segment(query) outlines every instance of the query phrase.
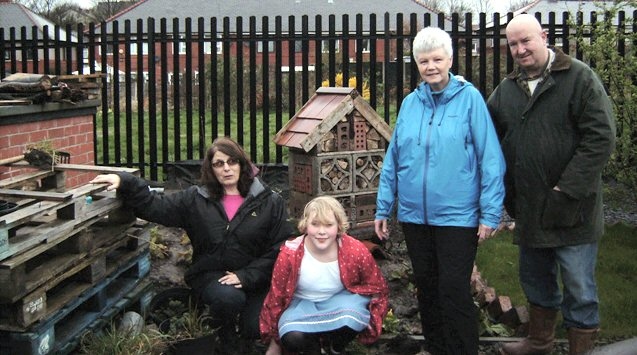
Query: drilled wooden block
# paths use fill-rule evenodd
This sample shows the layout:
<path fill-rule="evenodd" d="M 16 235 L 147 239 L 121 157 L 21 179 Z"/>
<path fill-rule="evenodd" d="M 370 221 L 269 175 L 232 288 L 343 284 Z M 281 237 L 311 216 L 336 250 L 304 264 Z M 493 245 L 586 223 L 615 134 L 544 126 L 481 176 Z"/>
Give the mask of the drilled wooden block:
<path fill-rule="evenodd" d="M 319 182 L 316 193 L 319 194 L 339 194 L 352 192 L 352 161 L 351 155 L 347 154 L 336 154 L 338 155 L 318 156 L 317 160 L 319 172 Z"/>
<path fill-rule="evenodd" d="M 353 171 L 355 178 L 355 183 L 353 187 L 353 192 L 364 192 L 377 191 L 379 185 L 382 166 L 384 158 L 384 150 L 377 150 L 375 151 L 370 151 L 363 153 L 354 153 L 352 156 L 354 167 Z"/>

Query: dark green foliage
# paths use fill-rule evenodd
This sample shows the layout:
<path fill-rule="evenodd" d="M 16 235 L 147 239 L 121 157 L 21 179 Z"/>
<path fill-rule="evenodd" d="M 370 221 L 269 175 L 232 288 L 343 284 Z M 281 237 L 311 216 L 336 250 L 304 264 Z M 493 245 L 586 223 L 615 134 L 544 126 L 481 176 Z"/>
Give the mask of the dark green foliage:
<path fill-rule="evenodd" d="M 628 6 L 637 7 L 637 0 L 629 1 L 618 1 L 608 8 L 600 4 L 597 21 L 594 25 L 583 24 L 575 27 L 575 39 L 583 52 L 585 60 L 589 61 L 605 85 L 613 106 L 616 119 L 617 133 L 617 141 L 616 148 L 606 169 L 605 173 L 606 177 L 613 179 L 633 189 L 637 188 L 637 171 L 634 167 L 637 163 L 637 34 L 633 32 L 635 24 L 630 12 L 626 13 L 626 20 L 618 24 L 618 13 Z M 624 54 L 620 53 L 620 48 L 624 48 Z"/>

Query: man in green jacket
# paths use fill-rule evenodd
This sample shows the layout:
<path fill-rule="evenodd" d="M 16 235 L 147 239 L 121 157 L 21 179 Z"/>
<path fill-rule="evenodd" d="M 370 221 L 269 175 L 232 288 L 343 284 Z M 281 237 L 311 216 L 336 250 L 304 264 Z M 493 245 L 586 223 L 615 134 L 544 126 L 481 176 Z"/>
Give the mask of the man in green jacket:
<path fill-rule="evenodd" d="M 507 166 L 505 208 L 516 221 L 514 242 L 519 245 L 519 276 L 521 285 L 530 304 L 529 336 L 519 342 L 504 344 L 500 351 L 505 354 L 542 354 L 552 352 L 557 312 L 561 309 L 564 325 L 568 330 L 570 354 L 580 354 L 593 347 L 599 327 L 598 298 L 594 274 L 599 239 L 603 233 L 602 170 L 614 148 L 615 140 L 614 119 L 610 101 L 600 80 L 587 65 L 563 53 L 560 49 L 547 47 L 547 36 L 538 21 L 530 14 L 522 14 L 512 19 L 507 26 L 506 35 L 511 54 L 518 67 L 502 81 L 488 99 L 488 106 L 500 139 Z M 560 291 L 558 274 L 563 286 Z"/>

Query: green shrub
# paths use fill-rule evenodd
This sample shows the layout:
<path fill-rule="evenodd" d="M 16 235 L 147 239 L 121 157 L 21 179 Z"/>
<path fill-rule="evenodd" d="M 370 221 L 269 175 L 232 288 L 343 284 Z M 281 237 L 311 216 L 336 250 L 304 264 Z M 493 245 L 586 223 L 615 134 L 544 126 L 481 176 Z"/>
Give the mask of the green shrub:
<path fill-rule="evenodd" d="M 617 140 L 616 148 L 606 169 L 605 174 L 628 186 L 633 189 L 637 188 L 637 172 L 634 168 L 637 162 L 637 45 L 637 33 L 632 32 L 633 24 L 633 19 L 628 17 L 621 23 L 617 23 L 617 13 L 628 6 L 637 7 L 637 0 L 617 1 L 612 6 L 598 5 L 600 15 L 594 25 L 583 24 L 579 25 L 571 23 L 575 30 L 574 38 L 582 50 L 585 60 L 589 62 L 604 83 L 612 103 L 616 118 Z M 618 49 L 623 47 L 626 52 L 622 55 Z M 590 38 L 585 36 L 589 32 Z"/>

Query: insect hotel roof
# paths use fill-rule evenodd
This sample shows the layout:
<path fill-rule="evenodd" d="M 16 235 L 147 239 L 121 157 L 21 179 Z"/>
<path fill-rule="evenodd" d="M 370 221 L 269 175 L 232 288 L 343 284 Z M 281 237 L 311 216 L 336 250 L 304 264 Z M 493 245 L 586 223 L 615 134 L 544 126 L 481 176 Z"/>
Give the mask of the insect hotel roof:
<path fill-rule="evenodd" d="M 320 87 L 308 101 L 288 122 L 274 137 L 274 142 L 278 145 L 299 149 L 309 153 L 320 141 L 323 135 L 327 133 L 338 123 L 347 120 L 349 115 L 355 110 L 388 142 L 391 137 L 391 129 L 370 105 L 359 94 L 354 88 L 328 87 Z"/>

